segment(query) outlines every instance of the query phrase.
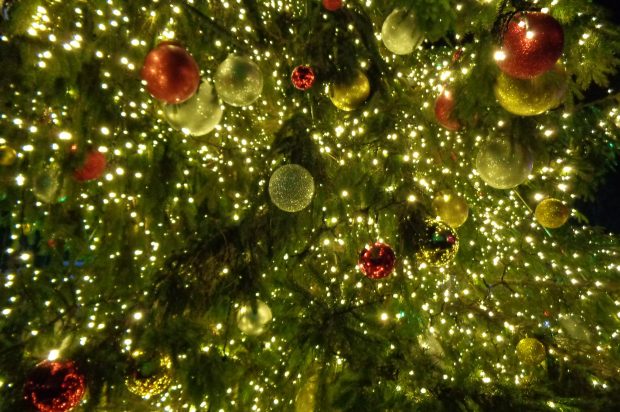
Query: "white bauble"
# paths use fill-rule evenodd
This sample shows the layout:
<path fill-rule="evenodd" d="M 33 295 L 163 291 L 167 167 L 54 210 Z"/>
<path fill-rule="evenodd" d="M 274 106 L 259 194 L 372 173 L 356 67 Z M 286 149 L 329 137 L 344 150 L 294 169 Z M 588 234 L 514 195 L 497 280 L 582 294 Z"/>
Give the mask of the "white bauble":
<path fill-rule="evenodd" d="M 237 313 L 237 324 L 240 330 L 245 334 L 254 336 L 262 334 L 264 332 L 266 324 L 272 320 L 272 312 L 268 305 L 261 300 L 257 300 L 256 305 L 256 310 L 253 310 L 251 305 L 242 306 Z"/>
<path fill-rule="evenodd" d="M 423 39 L 423 33 L 419 30 L 417 22 L 413 13 L 404 9 L 396 9 L 385 19 L 381 32 L 382 40 L 386 48 L 396 55 L 403 55 L 412 53 L 416 47 L 420 44 Z"/>
<path fill-rule="evenodd" d="M 188 100 L 179 104 L 164 104 L 163 109 L 164 115 L 167 121 L 174 129 L 183 131 L 184 133 L 196 136 L 202 136 L 212 131 L 220 121 L 222 116 L 223 111 L 213 88 L 209 83 L 203 82 L 200 86 L 199 90 Z"/>
<path fill-rule="evenodd" d="M 492 140 L 483 145 L 478 152 L 476 159 L 476 168 L 482 179 L 490 186 L 499 189 L 511 189 L 521 184 L 526 181 L 533 168 L 533 157 L 530 150 L 518 142 L 512 142 L 508 139 L 504 138 L 499 140 Z"/>
<path fill-rule="evenodd" d="M 250 58 L 231 55 L 218 66 L 214 79 L 215 86 L 218 95 L 223 101 L 230 105 L 239 107 L 249 105 L 256 101 L 261 95 L 263 87 L 263 76 L 259 67 Z"/>

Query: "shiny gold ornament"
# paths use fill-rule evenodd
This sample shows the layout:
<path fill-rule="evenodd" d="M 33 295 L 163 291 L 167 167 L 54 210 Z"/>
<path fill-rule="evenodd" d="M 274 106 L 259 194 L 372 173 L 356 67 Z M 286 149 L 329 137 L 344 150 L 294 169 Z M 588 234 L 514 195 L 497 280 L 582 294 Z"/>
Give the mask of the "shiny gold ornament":
<path fill-rule="evenodd" d="M 132 356 L 135 363 L 131 370 L 126 378 L 125 383 L 129 391 L 139 396 L 146 398 L 160 394 L 167 389 L 172 380 L 172 363 L 171 358 L 167 355 L 157 355 L 149 357 L 140 351 L 136 351 Z"/>
<path fill-rule="evenodd" d="M 8 166 L 12 165 L 15 161 L 17 155 L 15 150 L 9 146 L 3 145 L 1 146 L 0 147 L 0 165 L 3 166 Z"/>
<path fill-rule="evenodd" d="M 496 98 L 501 106 L 510 113 L 522 116 L 533 116 L 541 114 L 560 105 L 562 103 L 567 87 L 567 76 L 563 69 L 555 67 L 555 69 L 538 76 L 531 79 L 519 79 L 510 77 L 504 73 L 500 73 L 497 79 L 494 90 Z"/>
<path fill-rule="evenodd" d="M 523 363 L 527 365 L 534 366 L 539 364 L 545 359 L 546 355 L 546 351 L 544 346 L 541 342 L 534 338 L 524 338 L 517 343 L 516 351 L 518 359 Z"/>
<path fill-rule="evenodd" d="M 426 228 L 417 237 L 414 241 L 418 250 L 416 254 L 416 259 L 430 266 L 441 266 L 451 262 L 456 257 L 459 247 L 459 241 L 457 233 L 449 226 L 446 223 L 432 219 L 425 219 Z"/>
<path fill-rule="evenodd" d="M 552 198 L 548 198 L 538 204 L 535 210 L 535 219 L 545 228 L 555 229 L 564 225 L 570 216 L 570 209 L 559 200 Z"/>
<path fill-rule="evenodd" d="M 332 102 L 338 109 L 346 111 L 351 111 L 356 109 L 364 103 L 368 98 L 370 94 L 370 84 L 366 74 L 359 70 L 356 70 L 350 77 L 336 81 L 330 86 L 329 95 Z"/>
<path fill-rule="evenodd" d="M 237 313 L 237 324 L 239 328 L 244 334 L 254 336 L 262 334 L 265 330 L 267 325 L 272 319 L 272 314 L 271 310 L 267 304 L 260 300 L 257 300 L 255 309 L 250 305 L 242 306 Z"/>
<path fill-rule="evenodd" d="M 451 190 L 443 190 L 436 195 L 432 202 L 432 207 L 435 215 L 440 218 L 440 220 L 446 223 L 453 228 L 458 228 L 467 220 L 469 209 L 467 202 Z"/>

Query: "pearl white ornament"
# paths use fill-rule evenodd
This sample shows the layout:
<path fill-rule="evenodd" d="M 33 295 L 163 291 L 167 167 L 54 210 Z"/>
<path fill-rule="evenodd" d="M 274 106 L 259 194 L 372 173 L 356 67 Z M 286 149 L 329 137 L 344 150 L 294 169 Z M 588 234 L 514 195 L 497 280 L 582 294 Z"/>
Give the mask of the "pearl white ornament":
<path fill-rule="evenodd" d="M 213 130 L 221 120 L 223 111 L 213 88 L 209 83 L 203 81 L 197 93 L 185 102 L 178 104 L 165 104 L 163 108 L 164 116 L 169 124 L 176 130 L 180 130 L 187 134 L 198 136 L 205 135 Z"/>
<path fill-rule="evenodd" d="M 418 29 L 418 25 L 415 17 L 413 13 L 404 9 L 396 9 L 385 19 L 381 32 L 382 40 L 386 48 L 396 55 L 404 55 L 412 53 L 417 46 L 423 41 L 423 33 Z"/>

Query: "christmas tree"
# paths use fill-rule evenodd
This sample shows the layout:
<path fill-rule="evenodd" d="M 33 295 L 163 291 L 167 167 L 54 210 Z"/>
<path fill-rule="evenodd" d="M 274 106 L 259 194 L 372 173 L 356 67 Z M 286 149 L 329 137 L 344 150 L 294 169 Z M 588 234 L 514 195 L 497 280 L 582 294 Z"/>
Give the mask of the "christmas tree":
<path fill-rule="evenodd" d="M 576 202 L 591 199 L 617 161 L 620 115 L 613 77 L 620 62 L 620 33 L 603 5 L 591 0 L 227 0 L 131 1 L 109 0 L 3 0 L 0 28 L 1 99 L 0 112 L 0 411 L 353 411 L 612 410 L 620 406 L 620 238 L 588 223 Z"/>

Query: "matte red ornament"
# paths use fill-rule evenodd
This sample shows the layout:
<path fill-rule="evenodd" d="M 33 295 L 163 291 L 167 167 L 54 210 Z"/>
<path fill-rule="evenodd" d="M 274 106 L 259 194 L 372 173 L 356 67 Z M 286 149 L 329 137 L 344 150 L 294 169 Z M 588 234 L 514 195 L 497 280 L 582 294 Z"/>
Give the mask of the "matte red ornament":
<path fill-rule="evenodd" d="M 435 107 L 434 109 L 437 122 L 445 128 L 451 131 L 456 131 L 460 129 L 462 125 L 458 120 L 454 118 L 453 113 L 455 102 L 452 92 L 446 89 L 444 89 L 435 102 Z"/>
<path fill-rule="evenodd" d="M 296 88 L 300 90 L 305 91 L 312 87 L 315 81 L 315 73 L 311 66 L 300 65 L 295 68 L 292 73 L 291 78 L 293 84 Z"/>
<path fill-rule="evenodd" d="M 172 104 L 178 104 L 188 99 L 196 93 L 200 82 L 200 73 L 199 68 L 193 57 L 181 46 L 173 42 L 164 42 L 159 44 L 149 52 L 145 59 L 141 72 L 142 79 L 146 81 L 148 92 L 156 99 Z"/>
<path fill-rule="evenodd" d="M 342 8 L 342 5 L 343 1 L 341 0 L 323 0 L 322 3 L 324 8 L 328 10 L 329 11 L 336 11 Z"/>
<path fill-rule="evenodd" d="M 79 181 L 85 181 L 97 179 L 101 177 L 105 171 L 106 167 L 106 159 L 104 154 L 96 150 L 94 150 L 87 153 L 84 159 L 82 166 L 74 171 L 74 178 Z"/>
<path fill-rule="evenodd" d="M 362 272 L 370 279 L 380 279 L 389 276 L 393 270 L 395 265 L 395 255 L 391 247 L 383 243 L 377 242 L 373 245 L 365 248 L 361 251 L 358 265 Z"/>
<path fill-rule="evenodd" d="M 509 76 L 522 79 L 530 79 L 552 69 L 562 54 L 564 42 L 563 28 L 558 21 L 548 14 L 537 12 L 522 12 L 514 15 L 509 22 L 503 36 L 502 51 L 504 55 L 502 59 L 498 59 L 497 63 L 500 69 Z"/>
<path fill-rule="evenodd" d="M 24 386 L 24 397 L 28 401 L 39 411 L 44 412 L 61 412 L 68 411 L 77 405 L 84 396 L 86 388 L 85 379 L 84 375 L 78 371 L 73 362 L 69 361 L 43 361 L 36 366 L 29 376 Z"/>

